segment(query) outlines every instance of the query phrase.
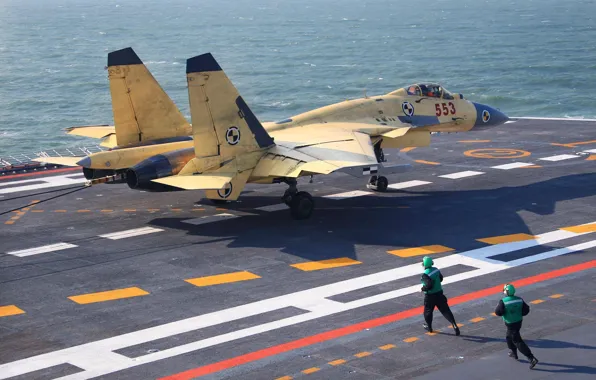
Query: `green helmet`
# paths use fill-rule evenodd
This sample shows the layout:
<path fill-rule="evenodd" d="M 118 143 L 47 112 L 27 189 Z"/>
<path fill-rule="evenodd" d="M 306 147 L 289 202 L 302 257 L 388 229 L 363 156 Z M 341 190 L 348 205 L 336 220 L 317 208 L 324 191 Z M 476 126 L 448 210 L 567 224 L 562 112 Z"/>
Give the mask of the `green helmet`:
<path fill-rule="evenodd" d="M 426 268 L 430 268 L 434 264 L 432 258 L 428 256 L 425 256 L 422 261 L 423 267 Z"/>
<path fill-rule="evenodd" d="M 515 292 L 516 291 L 514 286 L 511 284 L 505 284 L 503 289 L 503 293 L 507 295 L 508 296 L 514 296 Z"/>

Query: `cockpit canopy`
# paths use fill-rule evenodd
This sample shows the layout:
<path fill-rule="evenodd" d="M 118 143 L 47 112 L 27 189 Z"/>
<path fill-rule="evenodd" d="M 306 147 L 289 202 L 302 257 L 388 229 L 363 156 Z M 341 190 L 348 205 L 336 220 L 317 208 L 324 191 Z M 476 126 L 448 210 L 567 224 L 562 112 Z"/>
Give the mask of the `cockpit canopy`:
<path fill-rule="evenodd" d="M 393 92 L 392 94 L 401 95 L 407 95 L 425 97 L 429 97 L 445 99 L 451 100 L 454 99 L 454 95 L 453 95 L 443 87 L 441 85 L 434 83 L 417 83 L 400 89 Z M 464 96 L 458 95 L 459 98 L 463 98 Z"/>

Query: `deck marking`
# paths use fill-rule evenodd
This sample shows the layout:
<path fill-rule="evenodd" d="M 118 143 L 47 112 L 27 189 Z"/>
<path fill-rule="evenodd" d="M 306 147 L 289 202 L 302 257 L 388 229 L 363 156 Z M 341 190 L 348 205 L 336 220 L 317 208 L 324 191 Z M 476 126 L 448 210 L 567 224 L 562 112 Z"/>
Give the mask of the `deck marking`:
<path fill-rule="evenodd" d="M 555 299 L 560 298 L 564 296 L 563 294 L 554 294 L 548 297 Z"/>
<path fill-rule="evenodd" d="M 396 347 L 394 344 L 389 344 L 381 346 L 378 348 L 381 350 L 387 350 L 392 349 Z"/>
<path fill-rule="evenodd" d="M 417 148 L 415 147 L 405 147 L 407 148 L 403 148 L 399 151 L 404 152 L 409 152 Z"/>
<path fill-rule="evenodd" d="M 402 340 L 407 343 L 412 343 L 420 339 L 416 337 L 410 337 Z"/>
<path fill-rule="evenodd" d="M 589 150 L 583 151 L 583 153 L 587 153 L 596 154 L 596 149 L 593 149 Z"/>
<path fill-rule="evenodd" d="M 413 160 L 417 163 L 431 165 L 440 165 L 440 163 L 439 162 L 435 162 L 423 160 Z"/>
<path fill-rule="evenodd" d="M 102 302 L 121 299 L 130 298 L 139 296 L 148 295 L 149 293 L 144 290 L 137 287 L 128 288 L 106 291 L 67 297 L 77 304 L 86 304 Z"/>
<path fill-rule="evenodd" d="M 299 269 L 303 271 L 313 271 L 332 268 L 341 267 L 358 264 L 361 264 L 361 262 L 347 257 L 331 259 L 326 260 L 306 262 L 305 263 L 291 264 L 292 267 Z"/>
<path fill-rule="evenodd" d="M 575 148 L 580 145 L 585 145 L 592 144 L 596 143 L 596 140 L 592 140 L 588 141 L 583 141 L 568 143 L 551 143 L 551 145 L 556 146 L 561 146 L 571 148 Z"/>
<path fill-rule="evenodd" d="M 267 212 L 271 212 L 289 209 L 289 207 L 284 203 L 278 203 L 280 204 L 276 204 L 265 206 L 263 206 L 255 208 L 255 210 L 265 211 Z"/>
<path fill-rule="evenodd" d="M 184 280 L 198 287 L 202 287 L 216 285 L 220 284 L 237 282 L 256 279 L 262 278 L 257 275 L 247 271 L 243 271 L 239 272 L 236 272 L 216 275 L 194 278 Z"/>
<path fill-rule="evenodd" d="M 320 370 L 320 368 L 316 367 L 311 367 L 313 368 L 309 368 L 302 371 L 301 372 L 305 374 L 310 374 L 316 372 Z"/>
<path fill-rule="evenodd" d="M 595 161 L 596 159 L 596 154 L 593 154 L 591 155 L 587 158 L 585 159 L 588 161 Z"/>
<path fill-rule="evenodd" d="M 328 365 L 335 366 L 340 365 L 346 363 L 346 360 L 342 359 L 337 359 L 339 360 L 335 360 L 327 363 L 330 364 Z"/>
<path fill-rule="evenodd" d="M 37 172 L 24 173 L 7 175 L 2 175 L 0 176 L 0 180 L 3 180 L 11 178 L 18 178 L 35 176 L 42 175 L 73 171 L 75 170 L 79 170 L 81 168 L 75 167 L 71 167 L 73 168 L 55 169 L 45 170 L 41 170 Z"/>
<path fill-rule="evenodd" d="M 358 358 L 361 358 L 366 357 L 371 355 L 371 353 L 369 352 L 363 351 L 365 352 L 360 352 L 353 355 L 354 356 Z"/>
<path fill-rule="evenodd" d="M 564 227 L 560 229 L 562 230 L 567 231 L 575 233 L 585 233 L 596 232 L 596 223 L 588 223 L 590 224 L 586 224 L 574 226 Z"/>
<path fill-rule="evenodd" d="M 285 376 L 277 378 L 274 380 L 290 380 L 294 379 L 290 376 Z"/>
<path fill-rule="evenodd" d="M 428 245 L 430 246 L 425 246 L 409 248 L 393 250 L 387 251 L 387 253 L 401 257 L 410 257 L 431 254 L 443 253 L 453 251 L 455 249 L 440 245 Z"/>
<path fill-rule="evenodd" d="M 470 322 L 475 323 L 480 322 L 486 319 L 482 317 L 477 317 L 472 319 L 471 318 Z"/>
<path fill-rule="evenodd" d="M 539 160 L 555 162 L 569 159 L 577 158 L 580 156 L 567 154 L 563 154 L 561 155 L 552 156 L 541 158 Z"/>
<path fill-rule="evenodd" d="M 388 270 L 246 304 L 148 328 L 35 356 L 0 365 L 0 380 L 66 363 L 79 367 L 83 371 L 63 378 L 62 380 L 86 379 L 100 376 L 195 351 L 323 317 L 420 292 L 418 284 L 346 303 L 337 302 L 326 299 L 335 295 L 420 274 L 420 263 Z M 462 264 L 479 268 L 444 278 L 443 284 L 449 284 L 493 273 L 524 264 L 562 255 L 596 246 L 596 240 L 535 255 L 505 263 L 487 259 L 494 255 L 582 235 L 560 230 L 540 235 L 534 240 L 485 247 L 436 259 L 436 265 L 442 268 Z M 422 306 L 409 310 L 314 335 L 189 370 L 163 379 L 188 379 L 212 373 L 296 349 L 415 316 L 422 314 Z M 127 347 L 256 315 L 290 306 L 309 311 L 299 315 L 229 332 L 132 359 L 113 352 Z M 516 286 L 520 287 L 596 267 L 595 260 L 511 282 Z M 502 284 L 494 287 L 450 298 L 450 306 L 502 293 Z"/>
<path fill-rule="evenodd" d="M 483 149 L 478 149 L 465 151 L 464 154 L 465 156 L 477 158 L 500 159 L 508 159 L 526 157 L 531 155 L 531 153 L 527 151 L 505 148 L 485 148 Z"/>
<path fill-rule="evenodd" d="M 366 191 L 356 190 L 355 191 L 351 191 L 323 196 L 323 198 L 334 199 L 344 199 L 362 196 L 367 195 L 371 195 L 374 193 Z"/>
<path fill-rule="evenodd" d="M 512 163 L 500 165 L 490 167 L 494 169 L 509 170 L 517 168 L 522 168 L 524 167 L 535 166 L 531 163 L 516 162 Z"/>
<path fill-rule="evenodd" d="M 77 245 L 66 243 L 59 243 L 32 248 L 22 250 L 5 252 L 7 254 L 19 257 L 23 257 L 62 250 L 77 247 Z"/>
<path fill-rule="evenodd" d="M 523 233 L 519 233 L 517 234 L 513 234 L 497 236 L 484 238 L 475 240 L 482 242 L 489 244 L 498 244 L 516 242 L 520 241 L 531 240 L 535 238 L 535 236 Z"/>
<path fill-rule="evenodd" d="M 84 177 L 80 178 L 71 178 L 76 175 L 71 174 L 65 175 L 47 177 L 16 181 L 5 181 L 0 182 L 0 194 L 4 194 L 34 190 L 62 186 L 81 184 L 87 180 Z M 3 189 L 2 186 L 12 185 L 23 184 L 23 186 L 12 187 Z M 33 182 L 37 184 L 26 185 Z M 39 184 L 40 181 L 45 183 Z"/>
<path fill-rule="evenodd" d="M 537 300 L 530 301 L 531 304 L 539 304 L 544 302 L 545 301 L 541 299 L 537 299 Z"/>
<path fill-rule="evenodd" d="M 144 235 L 161 231 L 164 230 L 152 227 L 144 227 L 140 228 L 111 233 L 100 235 L 98 236 L 105 238 L 113 240 L 117 240 L 132 237 Z"/>
<path fill-rule="evenodd" d="M 197 218 L 184 220 L 181 222 L 194 225 L 199 225 L 231 219 L 237 218 L 239 216 L 229 213 L 218 213 L 220 214 L 208 215 Z"/>
<path fill-rule="evenodd" d="M 459 143 L 486 143 L 491 142 L 491 140 L 460 140 Z"/>
<path fill-rule="evenodd" d="M 431 184 L 432 182 L 416 180 L 411 180 L 413 181 L 399 182 L 401 183 L 391 184 L 387 187 L 389 188 L 396 189 L 403 189 L 427 184 Z"/>
<path fill-rule="evenodd" d="M 452 179 L 457 179 L 474 176 L 484 174 L 484 172 L 470 171 L 464 171 L 462 172 L 458 172 L 450 174 L 445 175 L 441 175 L 438 177 Z"/>
<path fill-rule="evenodd" d="M 15 305 L 7 305 L 5 306 L 0 306 L 0 317 L 12 316 L 15 315 L 23 314 L 26 312 L 19 308 Z"/>

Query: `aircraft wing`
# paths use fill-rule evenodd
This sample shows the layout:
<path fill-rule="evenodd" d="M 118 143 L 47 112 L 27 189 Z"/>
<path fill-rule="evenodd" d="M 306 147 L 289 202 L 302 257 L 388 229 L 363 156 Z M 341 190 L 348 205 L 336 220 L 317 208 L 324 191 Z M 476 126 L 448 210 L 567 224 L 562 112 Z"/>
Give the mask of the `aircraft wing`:
<path fill-rule="evenodd" d="M 187 190 L 223 189 L 229 181 L 230 182 L 236 175 L 236 173 L 224 173 L 218 172 L 212 174 L 190 175 L 180 175 L 170 176 L 152 180 L 154 182 L 155 182 Z"/>
<path fill-rule="evenodd" d="M 80 166 L 76 163 L 81 160 L 85 158 L 86 157 L 38 157 L 31 160 L 33 161 L 43 163 L 54 164 L 58 165 L 71 166 Z"/>
<path fill-rule="evenodd" d="M 115 131 L 115 127 L 108 125 L 97 125 L 93 126 L 79 126 L 66 128 L 67 134 L 75 135 L 99 139 L 102 139 L 102 141 L 99 145 L 104 147 L 111 148 L 117 146 L 116 136 Z"/>

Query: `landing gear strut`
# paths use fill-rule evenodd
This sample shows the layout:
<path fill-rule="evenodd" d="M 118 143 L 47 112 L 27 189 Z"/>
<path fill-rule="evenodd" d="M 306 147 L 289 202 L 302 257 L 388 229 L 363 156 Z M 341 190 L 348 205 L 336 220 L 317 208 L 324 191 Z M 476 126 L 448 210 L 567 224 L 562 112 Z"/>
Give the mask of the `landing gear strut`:
<path fill-rule="evenodd" d="M 377 191 L 381 192 L 385 192 L 388 187 L 388 181 L 386 177 L 382 176 L 372 175 L 369 180 L 369 183 L 367 184 L 367 188 Z M 381 147 L 382 139 L 374 145 L 374 152 L 378 163 L 386 162 L 383 151 Z"/>
<path fill-rule="evenodd" d="M 282 198 L 282 200 L 290 209 L 292 217 L 299 220 L 309 218 L 314 208 L 314 202 L 311 195 L 308 192 L 298 191 L 296 179 L 290 178 L 285 180 L 289 187 L 285 192 Z"/>

